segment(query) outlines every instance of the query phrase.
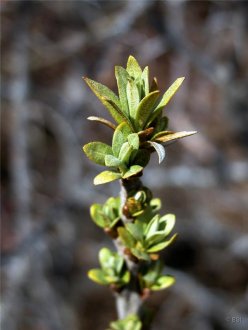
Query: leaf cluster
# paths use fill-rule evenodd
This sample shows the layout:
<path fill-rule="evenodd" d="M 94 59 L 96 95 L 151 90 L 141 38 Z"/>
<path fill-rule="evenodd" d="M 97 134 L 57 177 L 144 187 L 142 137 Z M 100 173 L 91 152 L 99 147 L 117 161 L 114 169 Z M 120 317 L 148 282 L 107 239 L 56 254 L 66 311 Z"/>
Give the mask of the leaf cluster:
<path fill-rule="evenodd" d="M 168 118 L 162 114 L 162 110 L 166 106 L 183 82 L 184 78 L 178 78 L 162 96 L 155 77 L 150 85 L 149 80 L 149 70 L 147 66 L 142 70 L 135 58 L 131 55 L 128 60 L 126 69 L 120 66 L 115 66 L 115 73 L 118 89 L 118 96 L 106 86 L 88 78 L 83 78 L 111 115 L 115 122 L 115 124 L 103 118 L 91 116 L 87 119 L 98 121 L 114 130 L 111 146 L 102 142 L 98 141 L 91 142 L 85 145 L 83 149 L 89 159 L 97 164 L 108 167 L 108 170 L 102 172 L 94 178 L 95 185 L 106 183 L 118 179 L 127 179 L 134 176 L 141 175 L 143 168 L 148 164 L 151 152 L 156 151 L 159 158 L 159 162 L 162 162 L 165 156 L 165 145 L 171 142 L 196 133 L 197 132 L 175 132 L 167 130 L 168 122 Z"/>
<path fill-rule="evenodd" d="M 133 314 L 129 315 L 125 318 L 124 319 L 115 321 L 110 323 L 110 328 L 106 329 L 109 330 L 141 330 L 142 326 L 142 324 L 137 315 Z"/>
<path fill-rule="evenodd" d="M 114 289 L 118 289 L 128 283 L 130 278 L 130 274 L 125 265 L 124 258 L 117 253 L 112 251 L 107 248 L 102 248 L 99 253 L 99 260 L 101 268 L 91 269 L 88 273 L 89 278 L 99 284 L 103 285 L 107 285 L 114 286 Z"/>

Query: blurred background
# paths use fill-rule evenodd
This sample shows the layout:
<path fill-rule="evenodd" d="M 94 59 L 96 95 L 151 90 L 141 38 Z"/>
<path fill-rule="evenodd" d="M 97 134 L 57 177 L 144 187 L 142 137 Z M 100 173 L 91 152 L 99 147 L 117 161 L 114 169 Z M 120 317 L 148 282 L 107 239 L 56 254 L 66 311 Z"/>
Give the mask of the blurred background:
<path fill-rule="evenodd" d="M 134 55 L 143 67 L 149 64 L 151 75 L 157 77 L 163 91 L 178 77 L 185 76 L 184 84 L 166 109 L 172 130 L 197 130 L 199 134 L 167 147 L 167 159 L 160 166 L 155 154 L 143 177 L 144 183 L 154 191 L 154 196 L 163 199 L 163 213 L 175 213 L 177 217 L 176 230 L 179 234 L 178 240 L 162 256 L 166 264 L 165 271 L 176 276 L 176 286 L 152 296 L 148 303 L 157 312 L 152 330 L 197 330 L 248 329 L 248 161 L 248 1 L 146 1 L 142 0 L 116 1 L 95 0 L 81 1 L 6 1 L 1 2 L 1 181 L 2 222 L 1 241 L 2 256 L 1 279 L 1 330 L 102 330 L 116 317 L 114 299 L 108 289 L 90 282 L 86 277 L 87 269 L 98 266 L 97 253 L 102 246 L 112 246 L 110 241 L 89 218 L 89 206 L 94 202 L 103 203 L 109 196 L 118 194 L 118 182 L 94 187 L 91 179 L 101 170 L 100 166 L 90 163 L 81 150 L 82 145 L 92 140 L 111 141 L 111 132 L 108 128 L 85 120 L 90 114 L 108 117 L 107 112 L 82 80 L 81 76 L 87 76 L 115 89 L 114 65 L 125 65 L 129 54 Z"/>

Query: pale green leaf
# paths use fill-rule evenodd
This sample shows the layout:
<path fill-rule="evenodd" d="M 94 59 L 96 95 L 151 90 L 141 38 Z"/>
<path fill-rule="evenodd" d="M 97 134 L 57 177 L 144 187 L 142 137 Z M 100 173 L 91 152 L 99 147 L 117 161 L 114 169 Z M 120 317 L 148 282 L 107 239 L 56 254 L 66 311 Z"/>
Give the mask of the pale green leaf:
<path fill-rule="evenodd" d="M 156 283 L 151 286 L 151 290 L 156 291 L 164 289 L 169 287 L 175 283 L 175 278 L 173 276 L 167 275 L 165 276 L 161 276 L 157 279 Z"/>
<path fill-rule="evenodd" d="M 105 226 L 105 219 L 103 215 L 102 214 L 102 205 L 98 204 L 93 204 L 90 208 L 90 213 L 91 217 L 93 220 L 99 227 L 104 228 Z"/>
<path fill-rule="evenodd" d="M 127 66 L 127 71 L 131 77 L 138 78 L 140 75 L 141 77 L 142 71 L 137 61 L 134 57 L 130 55 L 128 59 Z"/>
<path fill-rule="evenodd" d="M 116 172 L 108 171 L 103 171 L 94 178 L 94 185 L 97 185 L 107 183 L 121 178 L 121 174 Z"/>
<path fill-rule="evenodd" d="M 143 227 L 141 223 L 127 223 L 126 226 L 127 229 L 137 241 L 142 241 L 143 239 Z"/>
<path fill-rule="evenodd" d="M 133 134 L 129 134 L 128 137 L 128 141 L 129 145 L 131 145 L 134 150 L 138 150 L 139 148 L 139 137 L 137 133 L 131 133 Z"/>
<path fill-rule="evenodd" d="M 104 275 L 104 272 L 100 269 L 91 269 L 88 273 L 88 277 L 93 281 L 99 284 L 103 285 L 107 285 L 109 284 Z"/>
<path fill-rule="evenodd" d="M 135 120 L 135 125 L 138 130 L 143 129 L 148 119 L 152 113 L 153 111 L 159 96 L 159 91 L 155 91 L 150 93 L 142 99 L 138 106 L 136 113 Z"/>
<path fill-rule="evenodd" d="M 159 159 L 159 163 L 160 163 L 164 160 L 165 156 L 165 150 L 163 146 L 160 143 L 149 141 L 148 142 L 156 151 L 158 155 Z"/>
<path fill-rule="evenodd" d="M 127 98 L 126 89 L 127 84 L 130 77 L 128 73 L 124 68 L 120 66 L 116 66 L 115 69 L 115 74 L 117 82 L 118 89 L 120 101 L 121 103 L 121 107 L 127 118 L 129 115 L 129 111 Z"/>
<path fill-rule="evenodd" d="M 112 141 L 112 147 L 114 156 L 117 157 L 119 156 L 120 150 L 122 146 L 127 140 L 128 135 L 132 133 L 134 133 L 133 132 L 130 127 L 126 122 L 122 122 L 122 123 L 118 125 L 114 133 Z"/>
<path fill-rule="evenodd" d="M 116 109 L 121 109 L 121 104 L 119 99 L 116 94 L 107 87 L 102 84 L 88 78 L 84 78 L 85 81 L 94 93 L 99 99 L 107 109 L 116 122 L 119 123 L 123 121 L 123 117 L 124 115 L 119 111 Z M 106 100 L 112 101 L 112 105 L 110 102 L 106 102 Z M 114 103 L 116 107 L 113 106 Z"/>
<path fill-rule="evenodd" d="M 132 165 L 128 171 L 124 174 L 123 179 L 125 179 L 135 175 L 139 173 L 143 170 L 143 167 L 139 165 Z"/>
<path fill-rule="evenodd" d="M 143 79 L 144 89 L 145 95 L 149 94 L 149 70 L 148 66 L 146 66 L 143 71 L 141 77 L 142 81 Z"/>
<path fill-rule="evenodd" d="M 133 147 L 127 142 L 125 142 L 122 146 L 120 150 L 119 157 L 119 158 L 122 162 L 127 164 L 129 163 L 129 159 L 133 150 Z"/>
<path fill-rule="evenodd" d="M 170 233 L 174 227 L 175 223 L 175 220 L 176 218 L 174 214 L 167 214 L 165 215 L 160 218 L 160 222 L 166 221 L 165 222 L 165 227 L 163 231 L 166 236 L 170 234 Z"/>
<path fill-rule="evenodd" d="M 118 229 L 118 233 L 123 243 L 126 247 L 131 248 L 135 245 L 136 241 L 132 235 L 123 227 L 119 227 Z"/>
<path fill-rule="evenodd" d="M 150 247 L 150 248 L 147 249 L 147 252 L 152 253 L 157 252 L 163 249 L 168 246 L 174 241 L 177 236 L 177 234 L 175 234 L 168 240 L 163 242 Z"/>
<path fill-rule="evenodd" d="M 113 268 L 113 267 L 115 263 L 115 255 L 110 249 L 106 248 L 102 248 L 99 252 L 99 260 L 100 264 L 103 269 L 108 268 Z"/>
<path fill-rule="evenodd" d="M 160 102 L 156 108 L 155 111 L 158 111 L 167 105 L 170 100 L 179 88 L 184 80 L 186 78 L 182 77 L 177 79 L 176 80 L 168 89 L 164 94 Z"/>
<path fill-rule="evenodd" d="M 108 154 L 112 154 L 112 148 L 108 145 L 104 143 L 100 142 L 91 142 L 83 146 L 83 149 L 87 157 L 92 161 L 100 165 L 106 166 L 105 165 L 105 155 Z"/>
<path fill-rule="evenodd" d="M 122 161 L 115 157 L 116 156 L 110 155 L 106 155 L 105 158 L 105 165 L 111 167 L 118 167 L 123 164 Z"/>
<path fill-rule="evenodd" d="M 129 114 L 132 119 L 133 119 L 133 123 L 135 122 L 136 114 L 137 109 L 140 101 L 139 91 L 134 81 L 128 81 L 127 86 L 127 96 L 129 108 Z"/>

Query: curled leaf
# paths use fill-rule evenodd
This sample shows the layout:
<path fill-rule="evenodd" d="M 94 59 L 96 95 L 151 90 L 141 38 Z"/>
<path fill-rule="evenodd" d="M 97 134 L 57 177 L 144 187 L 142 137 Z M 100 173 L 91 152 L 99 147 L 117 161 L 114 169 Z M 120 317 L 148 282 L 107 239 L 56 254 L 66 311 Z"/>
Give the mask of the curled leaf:
<path fill-rule="evenodd" d="M 162 162 L 165 157 L 165 150 L 163 146 L 159 143 L 150 141 L 148 141 L 148 145 L 149 143 L 156 151 L 158 155 L 159 159 L 159 165 Z"/>
<path fill-rule="evenodd" d="M 91 121 L 96 121 L 101 123 L 113 129 L 114 130 L 116 129 L 116 125 L 115 125 L 111 122 L 103 118 L 95 116 L 89 116 L 87 119 Z"/>

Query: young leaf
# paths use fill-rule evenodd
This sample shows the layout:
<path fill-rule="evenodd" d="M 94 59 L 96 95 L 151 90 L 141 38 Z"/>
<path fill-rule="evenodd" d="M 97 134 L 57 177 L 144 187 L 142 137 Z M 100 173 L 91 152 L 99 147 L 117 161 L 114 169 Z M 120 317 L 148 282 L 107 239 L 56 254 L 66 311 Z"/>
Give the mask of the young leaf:
<path fill-rule="evenodd" d="M 135 223 L 127 223 L 126 226 L 127 229 L 132 235 L 136 240 L 142 242 L 143 240 L 143 227 L 141 223 L 137 223 L 137 222 Z"/>
<path fill-rule="evenodd" d="M 147 252 L 151 253 L 160 251 L 161 250 L 168 246 L 174 241 L 177 236 L 177 234 L 174 234 L 169 240 L 162 242 L 152 246 L 147 249 Z"/>
<path fill-rule="evenodd" d="M 123 227 L 119 227 L 118 229 L 118 233 L 123 243 L 126 247 L 130 248 L 134 247 L 134 246 L 136 242 L 133 236 Z"/>
<path fill-rule="evenodd" d="M 117 111 L 118 108 L 121 109 L 121 105 L 120 101 L 115 93 L 108 88 L 108 87 L 101 84 L 95 81 L 85 77 L 84 79 L 85 81 L 94 93 L 99 99 L 107 109 L 116 122 L 119 123 L 123 121 L 123 115 Z M 110 103 L 105 101 L 107 100 L 111 101 L 116 105 L 117 109 L 113 107 Z"/>
<path fill-rule="evenodd" d="M 91 217 L 93 220 L 99 227 L 104 228 L 105 226 L 105 221 L 104 217 L 101 213 L 102 209 L 102 205 L 98 204 L 93 204 L 90 208 L 90 213 Z"/>
<path fill-rule="evenodd" d="M 160 102 L 156 108 L 155 111 L 156 112 L 158 111 L 167 105 L 170 100 L 179 88 L 184 80 L 186 78 L 182 77 L 177 79 L 176 80 L 169 88 L 164 94 Z"/>
<path fill-rule="evenodd" d="M 156 151 L 158 155 L 159 159 L 159 165 L 162 162 L 165 157 L 165 151 L 164 147 L 160 144 L 156 142 L 148 141 L 148 142 Z"/>
<path fill-rule="evenodd" d="M 138 78 L 140 75 L 141 77 L 142 71 L 137 61 L 133 56 L 129 56 L 127 64 L 127 71 L 131 77 Z"/>
<path fill-rule="evenodd" d="M 161 132 L 156 134 L 152 139 L 152 140 L 157 141 L 161 143 L 164 143 L 173 141 L 189 136 L 193 135 L 197 133 L 197 131 L 187 131 L 175 132 L 167 131 L 163 131 Z"/>
<path fill-rule="evenodd" d="M 102 248 L 99 253 L 99 260 L 100 264 L 103 269 L 106 268 L 113 267 L 114 265 L 114 253 L 110 250 L 107 248 Z"/>
<path fill-rule="evenodd" d="M 109 283 L 106 279 L 104 275 L 104 272 L 100 269 L 91 269 L 88 273 L 88 277 L 93 281 L 99 284 L 104 285 L 108 285 Z"/>
<path fill-rule="evenodd" d="M 122 146 L 119 154 L 119 158 L 122 162 L 127 164 L 129 163 L 129 159 L 133 150 L 133 147 L 127 142 L 125 142 Z"/>
<path fill-rule="evenodd" d="M 128 73 L 124 68 L 120 66 L 116 66 L 115 69 L 115 74 L 117 82 L 119 94 L 119 96 L 123 112 L 124 112 L 126 117 L 130 116 L 129 115 L 128 101 L 127 100 L 126 88 L 128 81 L 129 78 L 130 80 L 130 77 Z"/>
<path fill-rule="evenodd" d="M 118 167 L 122 165 L 123 164 L 122 161 L 115 157 L 116 156 L 110 155 L 106 155 L 105 158 L 105 165 L 111 167 Z"/>
<path fill-rule="evenodd" d="M 156 291 L 164 289 L 169 287 L 175 283 L 175 278 L 173 276 L 167 275 L 165 276 L 161 276 L 157 279 L 156 283 L 151 286 L 150 289 L 154 291 Z"/>
<path fill-rule="evenodd" d="M 116 129 L 113 136 L 112 143 L 112 147 L 114 156 L 117 157 L 119 156 L 120 150 L 122 146 L 127 140 L 128 135 L 132 133 L 132 131 L 130 127 L 126 122 L 122 122 Z"/>
<path fill-rule="evenodd" d="M 139 101 L 140 101 L 139 92 L 137 87 L 134 81 L 128 81 L 127 86 L 127 96 L 129 108 L 129 114 L 132 119 L 133 119 L 133 123 L 135 122 L 137 107 L 138 109 Z"/>
<path fill-rule="evenodd" d="M 134 150 L 138 150 L 139 148 L 139 137 L 137 133 L 131 133 L 133 134 L 129 134 L 128 137 L 128 141 L 129 145 L 131 145 Z"/>
<path fill-rule="evenodd" d="M 105 155 L 108 154 L 112 154 L 112 148 L 108 145 L 104 143 L 100 142 L 91 142 L 83 146 L 83 149 L 87 157 L 92 161 L 100 165 L 106 166 L 105 165 Z"/>
<path fill-rule="evenodd" d="M 167 214 L 165 215 L 160 218 L 160 222 L 166 221 L 165 222 L 165 227 L 163 231 L 165 236 L 169 235 L 173 228 L 174 228 L 175 222 L 175 215 L 173 214 Z"/>
<path fill-rule="evenodd" d="M 148 66 L 146 66 L 143 71 L 141 77 L 142 81 L 143 79 L 144 89 L 145 95 L 149 94 L 149 70 Z"/>
<path fill-rule="evenodd" d="M 135 175 L 139 173 L 143 170 L 143 167 L 139 165 L 132 165 L 128 171 L 124 174 L 123 179 L 125 179 Z"/>
<path fill-rule="evenodd" d="M 147 121 L 149 117 L 153 111 L 154 107 L 159 96 L 159 91 L 155 91 L 150 93 L 142 99 L 138 106 L 136 113 L 135 120 L 136 128 L 139 130 L 144 128 Z"/>
<path fill-rule="evenodd" d="M 115 125 L 111 122 L 103 118 L 95 116 L 89 116 L 87 119 L 91 121 L 97 121 L 113 129 L 114 130 L 116 129 L 116 125 Z"/>
<path fill-rule="evenodd" d="M 116 172 L 108 171 L 103 171 L 94 178 L 94 185 L 97 185 L 107 183 L 121 178 L 121 174 Z"/>

